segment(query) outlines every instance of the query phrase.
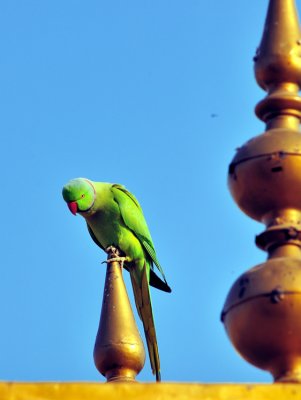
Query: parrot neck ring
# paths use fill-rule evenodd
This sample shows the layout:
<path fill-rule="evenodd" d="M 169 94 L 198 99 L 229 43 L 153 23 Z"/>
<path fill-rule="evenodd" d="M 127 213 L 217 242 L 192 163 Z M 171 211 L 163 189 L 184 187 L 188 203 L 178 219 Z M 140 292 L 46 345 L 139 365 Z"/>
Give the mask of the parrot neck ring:
<path fill-rule="evenodd" d="M 85 181 L 92 187 L 94 194 L 94 200 L 96 197 L 96 192 L 94 187 L 92 183 L 92 182 L 87 179 L 84 178 Z"/>

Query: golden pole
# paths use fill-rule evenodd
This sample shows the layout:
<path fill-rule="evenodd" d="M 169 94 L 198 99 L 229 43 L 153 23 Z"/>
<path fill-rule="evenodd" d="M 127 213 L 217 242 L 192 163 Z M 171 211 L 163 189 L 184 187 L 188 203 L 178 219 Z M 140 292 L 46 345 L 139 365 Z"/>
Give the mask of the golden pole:
<path fill-rule="evenodd" d="M 114 382 L 121 381 L 134 382 L 136 375 L 140 372 L 144 365 L 145 359 L 145 353 L 143 343 L 135 322 L 132 310 L 126 290 L 122 274 L 122 269 L 119 262 L 116 261 L 108 263 L 106 276 L 101 314 L 99 326 L 94 349 L 94 358 L 95 364 L 100 373 L 105 376 L 108 382 Z M 112 254 L 108 254 L 108 259 L 112 258 Z"/>
<path fill-rule="evenodd" d="M 228 334 L 234 346 L 245 359 L 256 366 L 271 372 L 276 382 L 301 382 L 301 137 L 299 127 L 301 115 L 301 100 L 298 93 L 301 86 L 301 36 L 298 18 L 294 0 L 270 0 L 262 40 L 255 57 L 255 75 L 258 83 L 267 93 L 266 98 L 259 102 L 255 110 L 258 117 L 266 123 L 266 131 L 248 142 L 239 148 L 229 167 L 229 188 L 234 199 L 243 212 L 252 218 L 266 225 L 266 230 L 255 238 L 257 246 L 268 252 L 268 260 L 246 272 L 234 283 L 226 300 L 222 314 L 222 319 Z"/>

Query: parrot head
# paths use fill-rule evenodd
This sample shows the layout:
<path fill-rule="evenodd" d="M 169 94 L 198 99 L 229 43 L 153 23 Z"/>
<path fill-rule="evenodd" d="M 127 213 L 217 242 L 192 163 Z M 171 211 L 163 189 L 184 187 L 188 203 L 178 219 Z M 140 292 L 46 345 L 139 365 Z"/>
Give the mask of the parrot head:
<path fill-rule="evenodd" d="M 78 213 L 85 212 L 90 210 L 94 204 L 96 196 L 94 187 L 91 181 L 83 178 L 77 178 L 68 182 L 63 188 L 62 195 L 67 204 L 70 211 L 75 215 Z"/>

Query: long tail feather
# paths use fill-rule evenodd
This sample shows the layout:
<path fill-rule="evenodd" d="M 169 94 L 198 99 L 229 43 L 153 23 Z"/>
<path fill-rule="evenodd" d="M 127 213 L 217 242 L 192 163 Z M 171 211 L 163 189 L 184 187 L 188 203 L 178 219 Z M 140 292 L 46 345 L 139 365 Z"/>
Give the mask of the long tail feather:
<path fill-rule="evenodd" d="M 160 367 L 160 363 L 158 347 L 156 334 L 151 302 L 148 279 L 147 274 L 147 267 L 145 263 L 144 264 L 141 278 L 141 286 L 139 286 L 135 278 L 131 272 L 131 279 L 133 287 L 135 300 L 138 313 L 142 321 L 145 333 L 146 340 L 148 348 L 149 356 L 153 374 L 157 375 L 156 376 L 156 381 L 161 381 Z"/>
<path fill-rule="evenodd" d="M 171 289 L 166 282 L 163 282 L 155 273 L 151 268 L 150 273 L 150 285 L 158 289 L 169 293 L 172 291 Z"/>

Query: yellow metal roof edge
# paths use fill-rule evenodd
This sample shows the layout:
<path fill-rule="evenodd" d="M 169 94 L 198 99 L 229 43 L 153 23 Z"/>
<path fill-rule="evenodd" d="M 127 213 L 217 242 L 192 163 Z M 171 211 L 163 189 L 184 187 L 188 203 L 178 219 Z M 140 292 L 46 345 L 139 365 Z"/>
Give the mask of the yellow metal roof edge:
<path fill-rule="evenodd" d="M 130 383 L 119 383 L 113 384 L 84 382 L 44 383 L 43 382 L 37 383 L 30 382 L 26 383 L 16 382 L 0 382 L 0 400 L 95 400 L 103 399 L 110 400 L 122 398 L 122 400 L 136 400 L 140 399 L 147 400 L 189 400 L 280 400 L 296 400 L 301 398 L 301 385 L 297 384 L 225 384 L 221 383 L 217 384 L 187 383 L 140 383 L 136 384 Z"/>

